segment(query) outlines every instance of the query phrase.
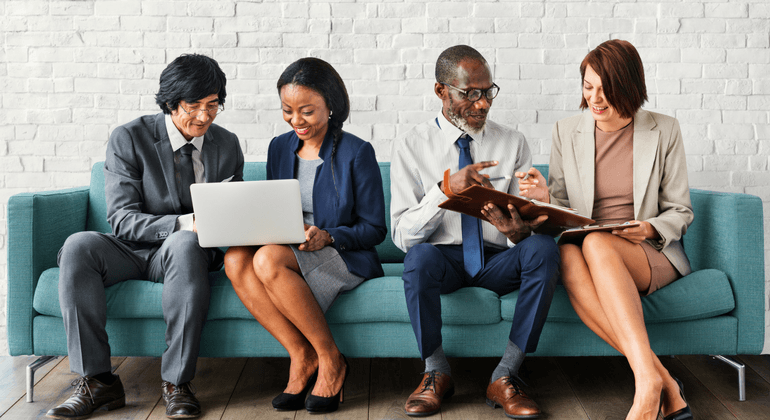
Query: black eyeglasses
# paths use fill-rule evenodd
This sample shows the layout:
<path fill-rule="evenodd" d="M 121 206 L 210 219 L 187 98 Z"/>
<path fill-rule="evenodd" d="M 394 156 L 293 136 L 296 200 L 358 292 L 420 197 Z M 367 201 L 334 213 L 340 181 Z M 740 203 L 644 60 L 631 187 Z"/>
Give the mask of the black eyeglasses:
<path fill-rule="evenodd" d="M 484 89 L 475 89 L 463 90 L 454 86 L 444 83 L 440 83 L 455 90 L 463 94 L 468 101 L 474 102 L 479 100 L 484 94 L 488 101 L 492 101 L 498 94 L 500 89 L 495 83 L 490 88 Z"/>

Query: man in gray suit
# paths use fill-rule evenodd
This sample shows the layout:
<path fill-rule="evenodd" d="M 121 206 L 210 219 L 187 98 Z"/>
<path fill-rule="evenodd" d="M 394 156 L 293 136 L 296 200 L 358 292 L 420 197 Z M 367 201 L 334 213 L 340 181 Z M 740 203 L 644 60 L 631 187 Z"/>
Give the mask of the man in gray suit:
<path fill-rule="evenodd" d="M 223 107 L 226 95 L 226 77 L 214 59 L 194 54 L 177 57 L 162 73 L 156 100 L 163 113 L 144 116 L 115 129 L 109 139 L 104 170 L 108 221 L 112 227 L 113 233 L 81 232 L 69 237 L 59 253 L 59 297 L 67 337 L 70 369 L 82 377 L 73 383 L 77 389 L 68 400 L 48 412 L 48 417 L 60 419 L 85 418 L 98 408 L 116 409 L 125 406 L 125 395 L 119 376 L 111 374 L 110 351 L 106 329 L 106 310 L 105 288 L 125 280 L 140 279 L 163 283 L 162 307 L 166 324 L 166 350 L 163 354 L 161 366 L 162 392 L 168 418 L 189 418 L 199 416 L 202 410 L 189 384 L 194 376 L 201 334 L 209 306 L 210 288 L 208 272 L 222 268 L 223 254 L 218 248 L 201 248 L 198 242 L 190 194 L 190 185 L 195 182 L 241 181 L 244 161 L 238 139 L 234 134 L 212 123 Z"/>

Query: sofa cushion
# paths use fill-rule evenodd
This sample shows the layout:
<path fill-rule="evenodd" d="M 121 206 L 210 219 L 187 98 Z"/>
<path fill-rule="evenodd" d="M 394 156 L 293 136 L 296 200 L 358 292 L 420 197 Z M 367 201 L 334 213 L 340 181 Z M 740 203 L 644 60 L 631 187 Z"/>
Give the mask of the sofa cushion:
<path fill-rule="evenodd" d="M 149 281 L 135 280 L 128 280 L 106 288 L 107 314 L 108 318 L 163 318 L 161 302 L 162 298 L 162 284 Z M 235 293 L 230 282 L 223 271 L 209 273 L 212 283 L 209 314 L 207 319 L 253 319 Z M 58 317 L 62 316 L 59 304 L 58 287 L 59 268 L 52 268 L 43 272 L 36 287 L 33 304 L 34 309 L 41 314 Z"/>
<path fill-rule="evenodd" d="M 334 324 L 378 322 L 410 322 L 405 302 L 403 282 L 400 276 L 400 264 L 387 265 L 386 271 L 397 276 L 384 277 L 366 281 L 355 289 L 341 295 L 326 315 L 328 322 Z M 108 318 L 163 318 L 161 305 L 162 297 L 162 284 L 148 281 L 130 280 L 106 288 L 107 312 Z M 498 295 L 488 290 L 473 287 L 461 289 L 451 294 L 441 296 L 443 322 L 448 325 L 493 324 L 500 322 L 501 317 Z M 213 282 L 208 319 L 254 319 L 240 301 L 223 271 L 210 274 Z M 42 273 L 35 292 L 33 306 L 36 311 L 44 315 L 61 317 L 58 293 L 59 268 L 52 268 Z"/>
<path fill-rule="evenodd" d="M 340 323 L 393 322 L 410 323 L 405 299 L 403 281 L 400 277 L 391 276 L 374 279 L 366 281 L 350 292 L 342 294 L 328 312 L 327 317 L 330 324 Z M 441 296 L 442 314 L 442 321 L 448 325 L 494 324 L 500 322 L 500 309 L 498 295 L 488 290 L 474 287 L 460 289 L 453 293 Z"/>
<path fill-rule="evenodd" d="M 735 303 L 729 280 L 723 272 L 713 269 L 707 269 L 694 272 L 664 287 L 650 295 L 642 298 L 642 304 L 646 323 L 650 324 L 704 319 L 727 313 L 734 309 Z M 582 323 L 570 303 L 566 290 L 560 284 L 556 290 L 547 319 L 551 322 L 563 322 Z M 502 305 L 501 311 L 503 319 L 512 322 L 518 291 L 501 297 Z"/>

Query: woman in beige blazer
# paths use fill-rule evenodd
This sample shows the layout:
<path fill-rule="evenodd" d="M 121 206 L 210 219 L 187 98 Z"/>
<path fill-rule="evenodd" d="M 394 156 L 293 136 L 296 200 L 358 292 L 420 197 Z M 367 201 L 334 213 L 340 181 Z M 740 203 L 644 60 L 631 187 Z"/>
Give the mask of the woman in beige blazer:
<path fill-rule="evenodd" d="M 647 98 L 642 63 L 635 48 L 627 41 L 611 40 L 600 45 L 586 56 L 580 68 L 583 81 L 582 109 L 589 108 L 589 112 L 558 121 L 554 127 L 547 189 L 544 177 L 532 167 L 528 180 L 521 180 L 523 173 L 518 173 L 522 195 L 572 208 L 602 224 L 640 221 L 640 227 L 590 233 L 580 244 L 561 244 L 563 282 L 573 306 L 584 323 L 609 344 L 626 356 L 634 373 L 636 386 L 633 405 L 627 419 L 655 419 L 660 411 L 666 420 L 693 419 L 683 395 L 680 382 L 669 374 L 651 349 L 643 317 L 640 295 L 646 295 L 690 273 L 690 265 L 681 243 L 682 236 L 693 219 L 684 149 L 679 124 L 675 118 L 642 110 L 641 106 Z"/>

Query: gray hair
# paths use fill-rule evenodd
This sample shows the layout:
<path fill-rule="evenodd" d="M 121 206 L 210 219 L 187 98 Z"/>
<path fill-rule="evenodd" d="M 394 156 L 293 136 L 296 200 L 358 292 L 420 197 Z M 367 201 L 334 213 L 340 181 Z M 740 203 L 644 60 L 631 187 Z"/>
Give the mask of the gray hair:
<path fill-rule="evenodd" d="M 481 54 L 475 49 L 466 45 L 456 45 L 445 50 L 440 54 L 436 62 L 435 75 L 437 83 L 449 83 L 457 77 L 457 70 L 459 63 L 465 60 L 477 60 L 486 64 L 487 62 Z"/>

